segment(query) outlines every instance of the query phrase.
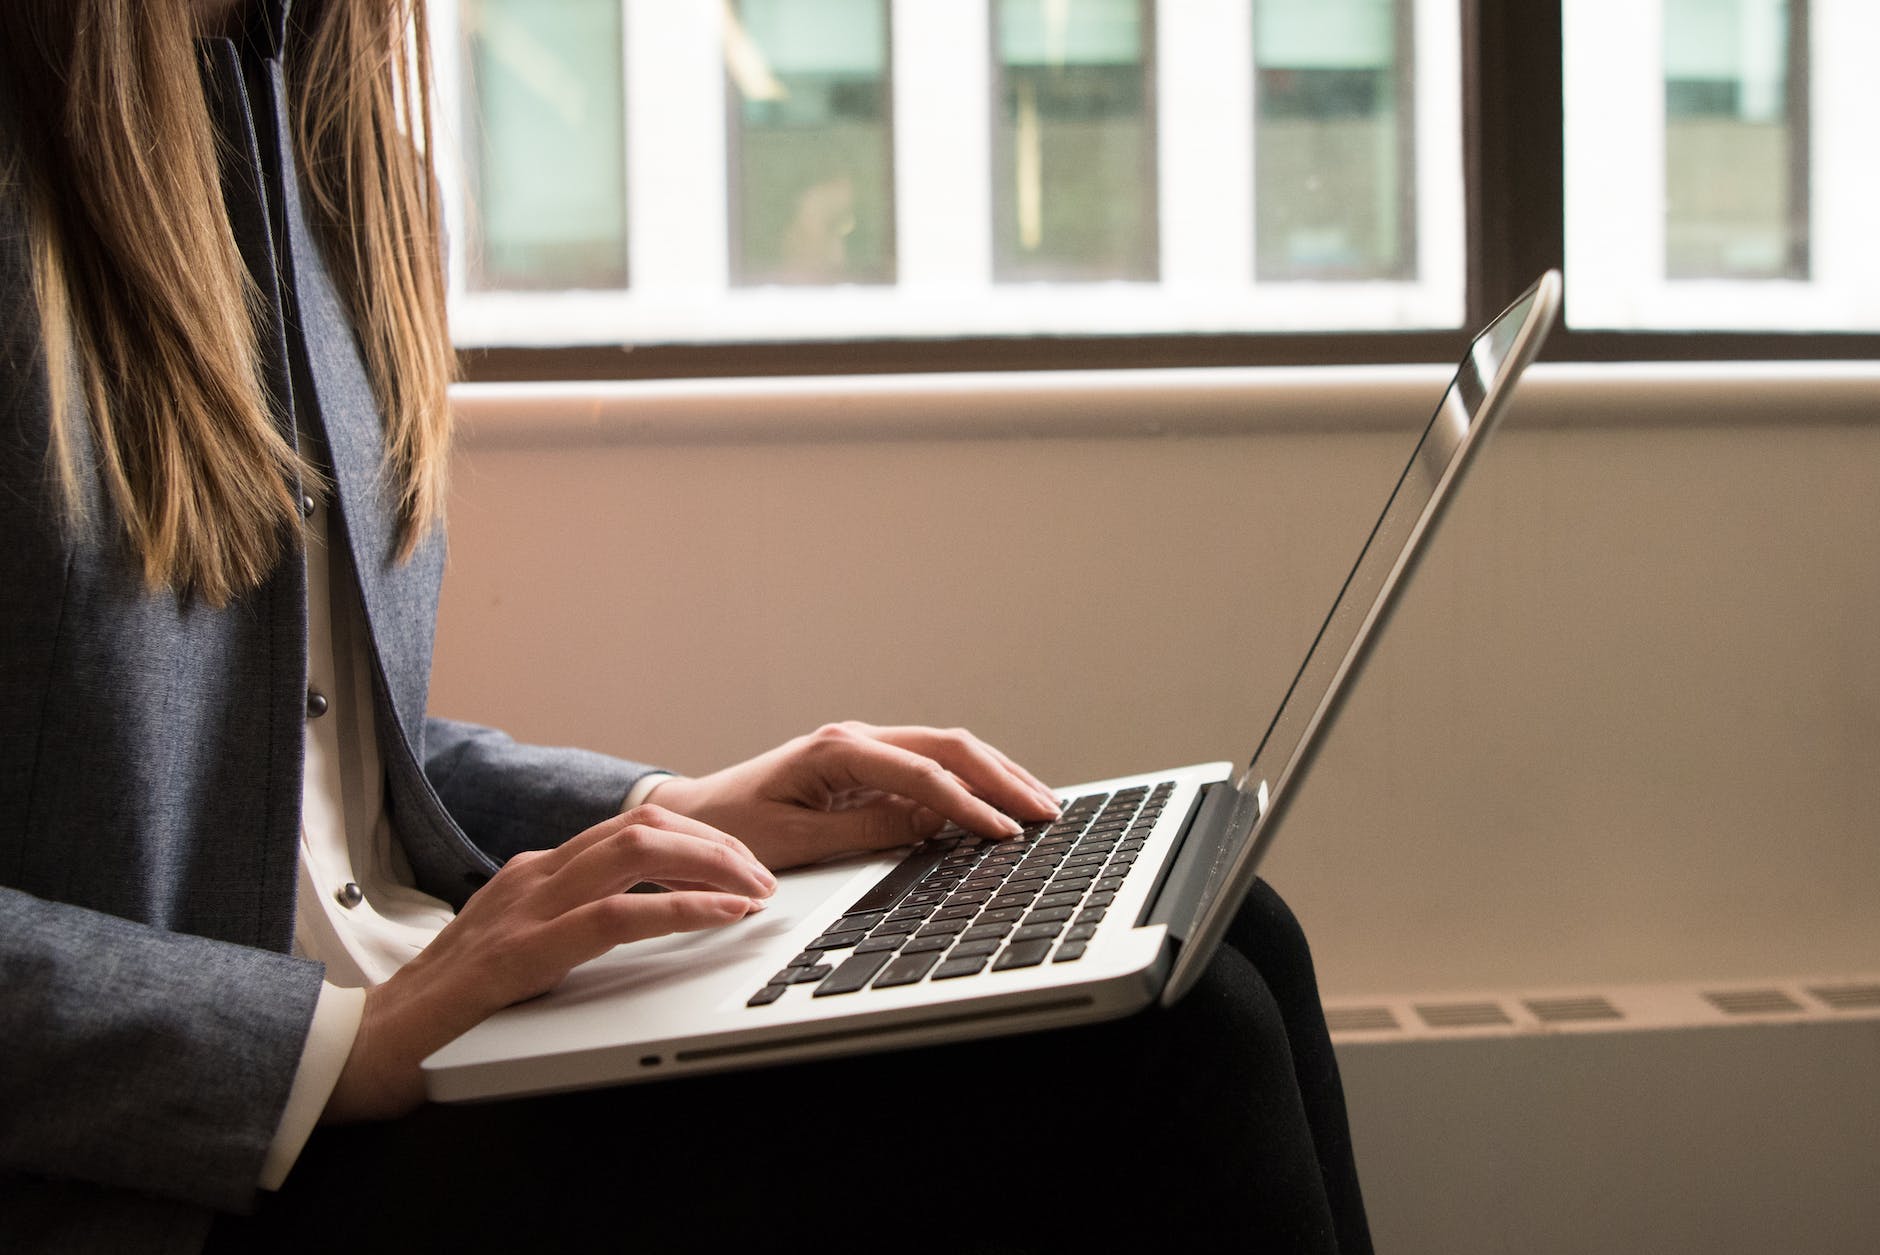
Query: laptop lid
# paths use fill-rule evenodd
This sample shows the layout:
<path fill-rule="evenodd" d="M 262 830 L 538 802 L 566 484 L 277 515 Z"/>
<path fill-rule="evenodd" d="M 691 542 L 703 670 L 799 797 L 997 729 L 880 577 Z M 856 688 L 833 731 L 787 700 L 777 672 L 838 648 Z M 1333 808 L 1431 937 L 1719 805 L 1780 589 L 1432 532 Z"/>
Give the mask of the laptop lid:
<path fill-rule="evenodd" d="M 1213 840 L 1198 830 L 1178 861 L 1207 860 L 1176 872 L 1200 885 L 1184 940 L 1161 995 L 1164 1006 L 1177 1001 L 1198 979 L 1253 881 L 1258 861 L 1272 841 L 1278 822 L 1320 747 L 1463 474 L 1500 417 L 1522 371 L 1532 361 L 1556 318 L 1561 299 L 1561 276 L 1551 269 L 1472 341 L 1247 769 L 1231 786 L 1231 797 L 1212 800 L 1227 813 Z"/>

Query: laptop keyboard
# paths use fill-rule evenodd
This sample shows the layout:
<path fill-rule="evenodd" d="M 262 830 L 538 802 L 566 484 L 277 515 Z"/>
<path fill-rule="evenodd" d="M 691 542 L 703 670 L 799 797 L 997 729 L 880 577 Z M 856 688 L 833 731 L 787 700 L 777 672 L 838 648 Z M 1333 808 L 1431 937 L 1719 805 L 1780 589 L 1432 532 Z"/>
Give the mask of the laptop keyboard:
<path fill-rule="evenodd" d="M 772 1004 L 796 985 L 813 985 L 816 998 L 946 979 L 1080 959 L 1173 791 L 1173 782 L 1075 798 L 1052 823 L 1031 825 L 1010 840 L 992 841 L 950 827 L 917 847 L 748 1000 L 748 1007 Z"/>

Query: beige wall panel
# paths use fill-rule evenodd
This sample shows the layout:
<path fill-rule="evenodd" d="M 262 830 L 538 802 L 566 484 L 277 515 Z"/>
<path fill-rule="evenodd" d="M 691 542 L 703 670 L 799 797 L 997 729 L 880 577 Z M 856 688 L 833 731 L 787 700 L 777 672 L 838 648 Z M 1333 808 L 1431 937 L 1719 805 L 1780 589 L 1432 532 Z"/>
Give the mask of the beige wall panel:
<path fill-rule="evenodd" d="M 1554 392 L 1535 422 L 1517 412 L 1461 500 L 1294 812 L 1268 870 L 1307 922 L 1331 994 L 1741 977 L 1879 967 L 1880 661 L 1880 429 L 1860 421 L 1808 424 L 1719 388 L 1715 423 L 1628 426 L 1622 413 L 1576 424 Z M 432 704 L 438 712 L 498 724 L 527 739 L 587 745 L 695 772 L 757 751 L 828 718 L 968 724 L 1060 782 L 1250 752 L 1407 454 L 1419 405 L 1350 422 L 1350 405 L 1327 398 L 1344 421 L 1318 435 L 1289 426 L 1154 436 L 738 439 L 736 423 L 701 441 L 595 430 L 531 440 L 524 425 L 471 421 L 459 464 Z"/>

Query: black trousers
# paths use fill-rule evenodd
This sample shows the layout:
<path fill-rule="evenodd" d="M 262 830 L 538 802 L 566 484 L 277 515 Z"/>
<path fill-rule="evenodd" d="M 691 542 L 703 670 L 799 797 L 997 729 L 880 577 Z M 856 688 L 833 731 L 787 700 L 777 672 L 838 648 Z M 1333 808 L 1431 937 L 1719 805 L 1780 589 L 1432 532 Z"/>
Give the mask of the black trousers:
<path fill-rule="evenodd" d="M 684 1250 L 1101 1251 L 1148 1241 L 1182 1250 L 1367 1253 L 1371 1248 L 1338 1075 L 1304 935 L 1282 900 L 1261 881 L 1201 981 L 1179 1004 L 1112 1023 L 879 1055 L 481 1106 L 430 1106 L 394 1123 L 318 1129 L 280 1193 L 263 1197 L 255 1216 L 219 1220 L 211 1251 L 425 1251 Z"/>

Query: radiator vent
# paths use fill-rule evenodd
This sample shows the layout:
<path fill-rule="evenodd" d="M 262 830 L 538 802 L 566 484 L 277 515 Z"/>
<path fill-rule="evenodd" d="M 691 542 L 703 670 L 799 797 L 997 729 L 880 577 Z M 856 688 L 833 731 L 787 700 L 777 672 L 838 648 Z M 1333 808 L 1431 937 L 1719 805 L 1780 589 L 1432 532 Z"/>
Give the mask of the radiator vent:
<path fill-rule="evenodd" d="M 1821 986 L 1811 986 L 1808 992 L 1832 1009 L 1840 1011 L 1880 1009 L 1880 983 Z"/>
<path fill-rule="evenodd" d="M 1706 991 L 1703 996 L 1719 1010 L 1729 1015 L 1748 1015 L 1794 1013 L 1805 1011 L 1804 1006 L 1782 990 L 1770 988 L 1726 991 Z"/>
<path fill-rule="evenodd" d="M 1561 1023 L 1618 1020 L 1624 1018 L 1618 1008 L 1602 996 L 1580 996 L 1582 997 L 1540 998 L 1526 1000 L 1525 1005 L 1542 1023 Z"/>
<path fill-rule="evenodd" d="M 1415 1008 L 1420 1018 L 1432 1028 L 1459 1028 L 1509 1025 L 1513 1021 L 1498 1003 L 1490 1001 L 1430 1004 L 1417 1004 Z"/>
<path fill-rule="evenodd" d="M 1331 1032 L 1365 1032 L 1398 1030 L 1401 1026 L 1389 1007 L 1375 1006 L 1371 1007 L 1355 1007 L 1327 1008 L 1325 1012 L 1326 1023 Z"/>

